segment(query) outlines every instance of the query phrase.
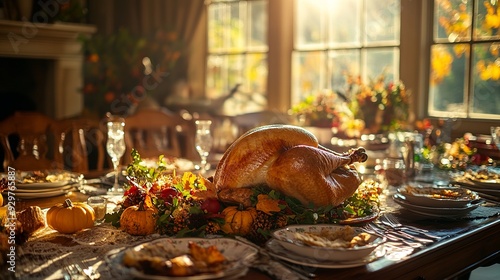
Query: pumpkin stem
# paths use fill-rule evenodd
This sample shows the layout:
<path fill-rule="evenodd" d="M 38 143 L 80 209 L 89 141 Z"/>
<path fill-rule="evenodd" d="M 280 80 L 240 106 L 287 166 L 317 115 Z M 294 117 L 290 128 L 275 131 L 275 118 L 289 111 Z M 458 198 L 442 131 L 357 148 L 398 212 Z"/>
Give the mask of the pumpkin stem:
<path fill-rule="evenodd" d="M 237 211 L 241 211 L 245 210 L 245 206 L 241 203 L 239 204 L 237 209 L 239 210 Z"/>
<path fill-rule="evenodd" d="M 145 208 L 144 203 L 145 205 L 144 201 L 140 201 L 142 202 L 139 202 L 138 207 L 138 211 L 145 211 Z"/>
<path fill-rule="evenodd" d="M 64 203 L 64 207 L 69 208 L 69 207 L 73 207 L 73 203 L 72 202 L 69 198 L 65 200 Z"/>

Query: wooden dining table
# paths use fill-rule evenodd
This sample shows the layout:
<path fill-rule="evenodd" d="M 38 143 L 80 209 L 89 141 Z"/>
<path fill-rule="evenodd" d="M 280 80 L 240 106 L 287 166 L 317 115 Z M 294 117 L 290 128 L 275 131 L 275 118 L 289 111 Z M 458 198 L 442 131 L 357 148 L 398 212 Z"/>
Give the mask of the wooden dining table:
<path fill-rule="evenodd" d="M 439 238 L 415 248 L 394 242 L 384 243 L 384 255 L 369 263 L 354 267 L 324 268 L 310 267 L 304 264 L 295 265 L 295 267 L 312 274 L 314 279 L 464 279 L 470 271 L 477 267 L 497 263 L 500 259 L 500 204 L 486 201 L 476 209 L 462 217 L 448 218 L 431 217 L 415 214 L 397 205 L 391 197 L 397 188 L 387 185 L 380 197 L 380 215 L 392 214 L 402 225 L 418 227 Z M 60 234 L 48 228 L 43 229 L 19 247 L 19 258 L 16 273 L 0 273 L 14 279 L 63 279 L 64 267 L 74 258 L 83 258 L 77 254 L 87 250 L 84 264 L 91 266 L 100 273 L 102 279 L 109 279 L 119 277 L 109 272 L 110 267 L 106 265 L 105 254 L 107 249 L 122 248 L 157 238 L 165 237 L 156 234 L 148 237 L 132 237 L 108 224 L 104 223 L 96 226 L 88 231 L 71 235 Z M 16 210 L 19 211 L 30 206 L 38 206 L 45 209 L 68 198 L 77 201 L 85 201 L 89 195 L 75 191 L 62 196 L 16 201 Z M 283 275 L 270 275 L 261 271 L 258 267 L 252 267 L 240 279 L 256 280 L 263 279 L 292 279 Z M 294 277 L 302 274 L 288 270 Z M 303 276 L 296 279 L 305 279 Z M 53 250 L 59 250 L 55 254 Z"/>

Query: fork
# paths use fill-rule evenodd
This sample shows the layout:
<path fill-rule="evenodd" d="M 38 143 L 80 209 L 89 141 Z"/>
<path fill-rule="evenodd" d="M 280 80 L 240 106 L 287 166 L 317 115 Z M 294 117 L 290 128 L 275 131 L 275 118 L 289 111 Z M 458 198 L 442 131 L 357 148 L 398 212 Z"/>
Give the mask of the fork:
<path fill-rule="evenodd" d="M 408 225 L 404 225 L 399 222 L 397 218 L 393 215 L 389 213 L 386 213 L 379 218 L 386 221 L 391 225 L 391 227 L 403 230 L 405 230 L 405 229 L 421 233 L 425 234 L 429 234 L 429 231 L 427 230 L 412 226 Z M 432 237 L 437 238 L 439 238 L 440 237 L 434 236 Z"/>
<path fill-rule="evenodd" d="M 94 280 L 89 275 L 84 272 L 80 265 L 76 264 L 71 264 L 65 267 L 64 279 L 67 280 L 79 280 L 83 279 L 88 280 Z"/>
<path fill-rule="evenodd" d="M 369 223 L 363 227 L 364 230 L 369 233 L 373 233 L 377 234 L 381 236 L 385 236 L 390 241 L 402 243 L 412 248 L 419 248 L 423 246 L 423 244 L 419 242 L 406 238 L 404 238 L 401 236 L 396 235 L 394 232 L 390 232 L 386 230 L 384 230 L 372 223 Z"/>

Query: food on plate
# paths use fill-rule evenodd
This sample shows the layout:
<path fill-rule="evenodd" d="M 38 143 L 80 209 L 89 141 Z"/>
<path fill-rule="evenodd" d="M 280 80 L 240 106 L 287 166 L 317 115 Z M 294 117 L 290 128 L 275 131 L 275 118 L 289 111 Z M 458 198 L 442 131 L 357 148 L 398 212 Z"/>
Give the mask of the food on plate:
<path fill-rule="evenodd" d="M 357 233 L 351 226 L 346 226 L 341 228 L 332 230 L 323 228 L 320 232 L 295 232 L 294 235 L 295 239 L 301 242 L 305 245 L 328 248 L 352 248 L 356 246 L 364 246 L 369 244 L 371 238 L 370 234 L 365 232 Z"/>
<path fill-rule="evenodd" d="M 49 227 L 61 233 L 69 234 L 77 232 L 84 229 L 89 228 L 93 226 L 95 221 L 95 213 L 92 207 L 85 203 L 77 202 L 73 202 L 69 199 L 66 199 L 64 203 L 59 203 L 51 207 L 46 214 L 47 224 Z"/>
<path fill-rule="evenodd" d="M 236 140 L 225 152 L 216 169 L 213 180 L 217 190 L 219 199 L 225 202 L 241 204 L 247 206 L 251 205 L 250 197 L 253 192 L 252 188 L 257 186 L 266 185 L 270 188 L 297 199 L 304 205 L 325 206 L 330 205 L 337 206 L 354 193 L 362 181 L 352 163 L 366 161 L 367 156 L 363 148 L 354 149 L 344 154 L 337 153 L 319 145 L 315 136 L 303 128 L 289 125 L 269 125 L 256 128 L 246 133 Z"/>
<path fill-rule="evenodd" d="M 403 194 L 419 196 L 435 199 L 466 200 L 471 200 L 479 198 L 477 194 L 467 189 L 459 188 L 444 188 L 424 187 L 408 185 L 398 190 Z"/>
<path fill-rule="evenodd" d="M 28 173 L 20 179 L 20 183 L 26 184 L 39 183 L 50 183 L 66 181 L 72 180 L 72 174 L 67 172 L 56 173 L 52 173 L 47 171 L 34 171 Z"/>
<path fill-rule="evenodd" d="M 490 181 L 498 183 L 500 183 L 500 174 L 493 172 L 488 169 L 484 168 L 475 171 L 470 169 L 466 170 L 463 175 L 462 178 L 467 180 L 467 179 L 475 181 Z"/>
<path fill-rule="evenodd" d="M 221 271 L 227 266 L 228 262 L 224 256 L 216 246 L 212 245 L 205 248 L 193 242 L 188 242 L 188 253 L 183 253 L 172 250 L 169 244 L 159 243 L 153 244 L 147 244 L 129 249 L 125 251 L 123 259 L 123 264 L 128 267 L 132 267 L 149 275 L 174 276 L 182 277 L 183 276 L 190 276 L 208 273 L 216 273 Z"/>

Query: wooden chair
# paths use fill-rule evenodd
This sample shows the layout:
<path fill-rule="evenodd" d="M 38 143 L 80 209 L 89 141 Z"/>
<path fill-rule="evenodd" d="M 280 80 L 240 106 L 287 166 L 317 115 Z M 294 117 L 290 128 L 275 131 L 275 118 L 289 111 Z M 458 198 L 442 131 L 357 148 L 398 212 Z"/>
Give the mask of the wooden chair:
<path fill-rule="evenodd" d="M 56 140 L 57 150 L 54 155 L 57 162 L 65 169 L 84 174 L 88 177 L 92 177 L 92 173 L 98 175 L 104 172 L 104 163 L 106 155 L 104 147 L 104 133 L 101 125 L 98 120 L 84 117 L 75 117 L 56 121 L 53 125 L 53 130 L 56 135 Z"/>
<path fill-rule="evenodd" d="M 56 169 L 61 166 L 54 158 L 54 152 L 56 148 L 54 144 L 54 132 L 51 130 L 54 120 L 46 115 L 36 112 L 20 112 L 18 111 L 0 123 L 0 137 L 4 153 L 3 167 L 5 171 L 9 166 L 19 170 L 36 170 Z"/>
<path fill-rule="evenodd" d="M 193 159 L 194 155 L 193 151 L 194 147 L 194 123 L 184 120 L 180 115 L 160 110 L 149 109 L 145 109 L 125 118 L 125 140 L 127 148 L 122 163 L 127 165 L 131 160 L 130 153 L 132 148 L 136 149 L 140 154 L 142 158 L 156 158 L 160 155 Z"/>

